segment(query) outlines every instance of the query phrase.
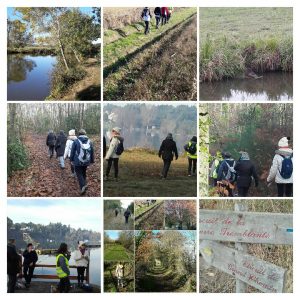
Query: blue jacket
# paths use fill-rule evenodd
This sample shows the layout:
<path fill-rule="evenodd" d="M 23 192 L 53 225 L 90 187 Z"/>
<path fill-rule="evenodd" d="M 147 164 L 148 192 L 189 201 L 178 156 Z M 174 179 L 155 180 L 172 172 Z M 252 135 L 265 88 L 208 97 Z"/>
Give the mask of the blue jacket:
<path fill-rule="evenodd" d="M 79 140 L 84 144 L 86 144 L 89 140 L 87 136 L 83 135 L 82 135 L 78 137 L 78 139 L 73 142 L 71 152 L 70 159 L 74 166 L 82 166 L 81 162 L 79 161 L 78 156 L 79 155 L 81 146 Z M 94 163 L 94 150 L 92 144 L 90 140 L 91 149 L 91 153 L 90 151 L 91 156 L 90 158 L 90 162 L 88 165 L 91 163 Z"/>
<path fill-rule="evenodd" d="M 231 159 L 224 159 L 221 164 L 218 171 L 217 181 L 221 181 L 225 179 L 226 175 L 227 175 L 228 169 L 227 162 L 228 164 L 228 165 L 232 167 L 235 163 L 234 159 L 230 158 Z"/>

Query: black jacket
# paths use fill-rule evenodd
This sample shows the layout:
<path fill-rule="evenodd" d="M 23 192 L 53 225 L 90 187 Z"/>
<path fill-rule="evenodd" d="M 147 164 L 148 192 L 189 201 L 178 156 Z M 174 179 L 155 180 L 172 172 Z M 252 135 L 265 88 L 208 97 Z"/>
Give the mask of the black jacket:
<path fill-rule="evenodd" d="M 175 158 L 178 159 L 178 153 L 176 144 L 174 140 L 172 139 L 168 139 L 166 138 L 162 143 L 160 147 L 158 155 L 164 160 L 168 160 L 172 161 L 175 154 Z"/>
<path fill-rule="evenodd" d="M 254 164 L 249 160 L 239 160 L 236 165 L 235 168 L 237 175 L 237 186 L 240 187 L 249 187 L 251 186 L 252 178 L 253 177 L 255 181 L 255 184 L 257 187 L 258 183 L 258 178 Z"/>
<path fill-rule="evenodd" d="M 161 16 L 161 8 L 159 7 L 155 7 L 154 11 L 154 15 L 157 16 Z"/>
<path fill-rule="evenodd" d="M 67 140 L 67 137 L 62 133 L 60 133 L 57 137 L 55 145 L 55 150 L 57 154 L 58 157 L 65 155 L 64 154 L 66 144 Z"/>
<path fill-rule="evenodd" d="M 103 138 L 103 157 L 107 156 L 106 155 L 107 149 L 106 139 L 104 135 Z"/>
<path fill-rule="evenodd" d="M 15 245 L 9 244 L 7 246 L 7 274 L 11 275 L 15 275 L 19 273 L 21 268 L 21 256 L 17 253 Z"/>
<path fill-rule="evenodd" d="M 55 145 L 56 137 L 54 133 L 49 133 L 46 140 L 46 145 L 49 146 L 53 146 Z"/>
<path fill-rule="evenodd" d="M 26 250 L 23 252 L 24 262 L 23 260 L 23 265 L 29 267 L 32 262 L 33 264 L 32 268 L 33 267 L 35 267 L 35 265 L 38 260 L 38 256 L 36 252 L 36 251 L 32 250 L 34 251 L 28 252 L 28 250 Z"/>
<path fill-rule="evenodd" d="M 79 160 L 79 155 L 81 147 L 80 142 L 84 144 L 88 143 L 89 141 L 90 145 L 90 162 L 85 165 L 86 166 L 87 166 L 91 163 L 94 163 L 94 150 L 92 142 L 91 142 L 87 136 L 83 135 L 82 135 L 78 137 L 78 139 L 73 142 L 70 156 L 70 160 L 74 163 L 74 166 L 82 166 L 81 162 Z"/>

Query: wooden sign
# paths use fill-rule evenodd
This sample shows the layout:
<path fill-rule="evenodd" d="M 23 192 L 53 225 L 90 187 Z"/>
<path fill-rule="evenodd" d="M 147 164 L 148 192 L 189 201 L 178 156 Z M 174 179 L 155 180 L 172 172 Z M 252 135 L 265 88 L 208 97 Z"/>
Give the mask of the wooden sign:
<path fill-rule="evenodd" d="M 218 242 L 204 240 L 200 244 L 199 249 L 205 261 L 209 264 L 217 268 L 254 287 L 263 292 L 274 293 L 282 293 L 284 290 L 285 276 L 286 270 L 271 263 L 262 260 L 250 255 L 226 246 L 225 246 Z"/>
<path fill-rule="evenodd" d="M 244 212 L 213 210 L 207 210 L 201 209 L 199 215 L 200 220 L 199 223 L 200 239 L 209 240 L 228 241 L 246 243 L 284 244 L 291 245 L 293 244 L 293 219 L 292 214 L 270 213 Z"/>

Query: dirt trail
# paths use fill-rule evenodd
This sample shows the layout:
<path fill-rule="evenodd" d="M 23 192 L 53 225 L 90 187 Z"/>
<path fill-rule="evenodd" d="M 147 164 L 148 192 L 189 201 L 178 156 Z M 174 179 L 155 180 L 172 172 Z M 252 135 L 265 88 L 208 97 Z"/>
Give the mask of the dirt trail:
<path fill-rule="evenodd" d="M 35 134 L 25 137 L 25 144 L 28 151 L 30 163 L 31 163 L 30 167 L 25 170 L 14 172 L 8 181 L 7 194 L 10 197 L 80 197 L 78 179 L 71 176 L 70 166 L 68 160 L 65 161 L 66 168 L 62 170 L 59 165 L 58 160 L 54 157 L 50 160 L 48 154 L 48 149 L 45 143 L 47 137 Z M 88 167 L 87 175 L 88 189 L 84 197 L 91 197 L 100 196 L 100 155 L 97 151 L 99 148 L 93 139 L 91 139 L 94 143 L 94 147 L 97 153 L 95 153 L 95 163 Z"/>
<path fill-rule="evenodd" d="M 125 222 L 124 211 L 119 212 L 119 213 L 116 217 L 114 210 L 109 210 L 104 212 L 104 226 L 106 230 L 132 230 L 134 229 L 134 225 L 133 218 L 131 217 L 129 218 L 128 223 L 129 224 L 125 224 Z"/>

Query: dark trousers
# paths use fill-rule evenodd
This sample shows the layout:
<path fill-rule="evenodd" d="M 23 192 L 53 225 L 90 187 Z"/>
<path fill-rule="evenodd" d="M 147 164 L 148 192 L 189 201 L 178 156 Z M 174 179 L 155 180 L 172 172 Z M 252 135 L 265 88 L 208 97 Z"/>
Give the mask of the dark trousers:
<path fill-rule="evenodd" d="M 170 167 L 172 161 L 170 160 L 163 159 L 164 165 L 163 164 L 162 175 L 165 179 L 166 178 L 168 174 Z"/>
<path fill-rule="evenodd" d="M 87 166 L 75 166 L 75 172 L 78 179 L 79 185 L 81 190 L 86 184 L 86 174 Z"/>
<path fill-rule="evenodd" d="M 79 284 L 84 282 L 84 278 L 85 270 L 87 268 L 83 267 L 77 267 L 77 274 L 78 284 Z"/>
<path fill-rule="evenodd" d="M 75 168 L 70 159 L 69 158 L 70 164 L 71 173 L 74 174 L 75 172 Z"/>
<path fill-rule="evenodd" d="M 249 189 L 249 187 L 238 187 L 238 196 L 241 197 L 247 197 Z"/>
<path fill-rule="evenodd" d="M 150 30 L 149 29 L 149 24 L 150 22 L 149 21 L 145 21 L 145 34 L 148 34 Z"/>
<path fill-rule="evenodd" d="M 114 166 L 114 172 L 115 178 L 118 178 L 119 168 L 118 164 L 119 162 L 119 158 L 109 158 L 108 162 L 107 163 L 106 176 L 109 176 L 110 171 L 113 163 Z"/>
<path fill-rule="evenodd" d="M 277 183 L 278 197 L 292 197 L 293 195 L 293 185 L 292 183 L 286 184 L 281 184 Z"/>
<path fill-rule="evenodd" d="M 155 16 L 156 22 L 156 28 L 160 27 L 159 26 L 160 21 L 161 17 L 159 16 Z"/>
<path fill-rule="evenodd" d="M 9 277 L 8 283 L 8 287 L 7 292 L 9 293 L 13 293 L 15 292 L 15 288 L 17 280 L 17 274 L 8 274 L 8 279 Z"/>
<path fill-rule="evenodd" d="M 52 158 L 54 154 L 54 145 L 52 146 L 48 146 L 48 148 L 49 150 L 48 149 L 49 157 Z"/>
<path fill-rule="evenodd" d="M 31 280 L 33 276 L 34 270 L 36 268 L 28 266 L 24 266 L 23 271 L 24 277 L 27 284 L 30 284 L 31 282 Z"/>
<path fill-rule="evenodd" d="M 126 217 L 125 215 L 125 224 L 128 224 L 128 221 L 129 217 L 128 216 Z"/>
<path fill-rule="evenodd" d="M 197 163 L 197 159 L 188 158 L 188 174 L 191 175 L 196 173 Z"/>
<path fill-rule="evenodd" d="M 59 292 L 62 293 L 68 293 L 70 289 L 70 282 L 69 277 L 64 277 L 66 278 L 61 278 L 59 284 L 58 289 L 59 287 Z"/>
<path fill-rule="evenodd" d="M 165 25 L 167 21 L 167 16 L 163 15 L 165 16 L 162 16 L 162 25 Z"/>

